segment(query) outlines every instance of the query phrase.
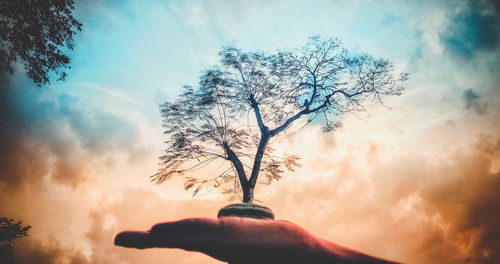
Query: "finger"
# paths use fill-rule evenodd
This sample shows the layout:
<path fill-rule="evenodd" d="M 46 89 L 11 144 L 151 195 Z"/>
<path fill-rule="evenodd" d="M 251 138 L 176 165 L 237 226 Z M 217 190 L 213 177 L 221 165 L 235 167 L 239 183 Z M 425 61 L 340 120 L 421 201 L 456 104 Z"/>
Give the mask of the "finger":
<path fill-rule="evenodd" d="M 198 251 L 209 255 L 220 260 L 227 261 L 225 250 L 220 250 L 228 246 L 221 231 L 219 223 L 216 219 L 204 218 L 194 218 L 171 222 L 166 222 L 154 225 L 149 231 L 127 231 L 119 233 L 115 238 L 115 244 L 119 246 L 142 249 L 158 247 L 161 248 L 178 248 L 191 251 Z"/>
<path fill-rule="evenodd" d="M 166 222 L 154 225 L 151 229 L 151 234 L 161 236 L 163 236 L 168 239 L 171 237 L 181 238 L 185 237 L 190 238 L 208 236 L 215 236 L 220 235 L 220 225 L 218 220 L 209 218 L 190 218 L 178 221 L 170 222 Z"/>
<path fill-rule="evenodd" d="M 179 221 L 161 223 L 152 227 L 150 233 L 153 236 L 158 238 L 158 247 L 178 248 L 201 251 L 209 247 L 213 247 L 219 244 L 223 239 L 223 235 L 221 231 L 219 222 L 215 219 L 205 218 L 192 218 L 188 219 L 184 219 Z"/>
<path fill-rule="evenodd" d="M 150 233 L 156 240 L 156 247 L 175 248 L 180 248 L 185 250 L 201 252 L 223 261 L 227 261 L 227 253 L 225 249 L 229 247 L 229 243 L 218 220 L 209 218 L 192 218 L 173 222 L 167 222 L 158 224 L 152 227 Z"/>
<path fill-rule="evenodd" d="M 260 230 L 260 220 L 235 217 L 224 217 L 224 220 L 220 221 L 216 219 L 204 218 L 194 218 L 171 222 L 166 222 L 154 225 L 150 231 L 128 231 L 118 234 L 115 239 L 115 244 L 120 246 L 143 249 L 156 247 L 167 248 L 178 248 L 186 250 L 202 252 L 222 261 L 227 261 L 234 256 L 245 257 L 248 253 L 248 247 L 255 247 L 258 240 L 262 241 L 267 235 Z M 255 237 L 260 235 L 260 239 Z M 255 224 L 254 228 L 250 227 Z"/>
<path fill-rule="evenodd" d="M 154 247 L 154 244 L 152 240 L 151 236 L 149 232 L 139 231 L 126 231 L 118 234 L 115 238 L 114 244 L 118 246 L 126 247 L 131 248 L 135 248 L 142 249 Z"/>

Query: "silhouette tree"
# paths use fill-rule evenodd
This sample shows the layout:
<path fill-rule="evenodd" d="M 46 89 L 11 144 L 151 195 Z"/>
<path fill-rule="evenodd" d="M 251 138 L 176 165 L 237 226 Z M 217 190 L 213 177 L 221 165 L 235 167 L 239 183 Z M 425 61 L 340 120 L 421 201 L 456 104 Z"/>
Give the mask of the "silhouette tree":
<path fill-rule="evenodd" d="M 181 175 L 203 167 L 216 160 L 223 160 L 219 174 L 210 178 L 186 176 L 185 190 L 196 187 L 193 194 L 198 193 L 202 185 L 210 183 L 217 187 L 224 183 L 233 183 L 233 188 L 228 190 L 236 195 L 242 192 L 242 202 L 253 202 L 254 190 L 260 172 L 264 173 L 268 183 L 281 178 L 285 169 L 292 171 L 298 165 L 299 156 L 293 155 L 275 156 L 269 145 L 270 140 L 289 129 L 293 124 L 298 123 L 303 127 L 317 118 L 323 125 L 323 131 L 329 132 L 339 125 L 339 117 L 348 112 L 365 111 L 364 104 L 371 99 L 381 102 L 382 95 L 399 95 L 404 88 L 399 84 L 408 79 L 408 73 L 395 73 L 394 64 L 388 60 L 375 58 L 369 55 L 350 55 L 338 39 L 323 40 L 318 36 L 314 36 L 300 49 L 266 54 L 262 52 L 245 52 L 233 46 L 226 47 L 219 53 L 220 63 L 202 74 L 197 89 L 186 85 L 183 92 L 175 102 L 166 102 L 160 106 L 165 133 L 168 137 L 166 149 L 161 157 L 162 167 L 151 179 L 161 184 L 175 175 Z M 301 117 L 308 118 L 300 122 Z"/>
<path fill-rule="evenodd" d="M 28 235 L 27 233 L 31 226 L 27 226 L 23 227 L 21 220 L 16 223 L 14 219 L 9 219 L 3 216 L 0 220 L 0 263 L 6 263 L 4 264 L 14 263 L 13 259 L 13 255 L 12 251 L 14 247 L 15 239 L 23 237 Z"/>
<path fill-rule="evenodd" d="M 17 0 L 13 1 L 0 1 L 0 75 L 13 74 L 15 62 L 23 63 L 27 75 L 39 86 L 50 82 L 48 73 L 53 72 L 58 76 L 58 80 L 64 80 L 67 75 L 66 71 L 69 67 L 70 58 L 63 53 L 64 48 L 73 49 L 74 45 L 73 37 L 77 30 L 81 30 L 82 25 L 71 15 L 75 5 L 73 0 Z"/>

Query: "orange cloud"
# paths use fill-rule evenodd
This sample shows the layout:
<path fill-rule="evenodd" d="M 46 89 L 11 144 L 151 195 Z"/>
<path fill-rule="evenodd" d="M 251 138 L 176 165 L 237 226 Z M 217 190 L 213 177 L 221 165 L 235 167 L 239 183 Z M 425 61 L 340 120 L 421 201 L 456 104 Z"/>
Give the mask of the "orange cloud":
<path fill-rule="evenodd" d="M 276 151 L 301 155 L 302 168 L 270 186 L 258 185 L 256 197 L 272 208 L 278 218 L 293 221 L 318 236 L 373 255 L 408 263 L 500 263 L 500 230 L 497 224 L 500 220 L 500 139 L 498 134 L 492 133 L 477 136 L 484 123 L 493 124 L 487 132 L 497 127 L 497 107 L 490 102 L 489 112 L 481 116 L 469 116 L 474 120 L 455 118 L 453 126 L 437 123 L 420 134 L 396 124 L 385 125 L 388 117 L 380 119 L 376 125 L 352 122 L 334 135 L 320 133 L 319 128 L 310 126 L 291 138 L 275 144 Z M 147 229 L 158 222 L 198 216 L 215 217 L 218 209 L 228 203 L 224 196 L 206 192 L 193 200 L 190 193 L 183 193 L 182 179 L 175 179 L 160 186 L 148 182 L 148 178 L 156 169 L 155 162 L 148 162 L 157 155 L 149 148 L 121 147 L 134 145 L 134 136 L 110 140 L 116 134 L 98 125 L 106 120 L 83 117 L 84 123 L 76 123 L 69 116 L 79 116 L 77 109 L 58 108 L 51 104 L 39 112 L 39 121 L 25 115 L 25 110 L 8 97 L 0 96 L 1 148 L 0 171 L 0 213 L 32 226 L 27 238 L 20 239 L 16 245 L 15 258 L 20 263 L 153 263 L 161 262 L 186 263 L 221 263 L 202 254 L 175 250 L 132 250 L 113 246 L 113 237 L 119 231 L 131 229 Z M 414 142 L 403 147 L 399 143 L 418 134 Z M 406 131 L 397 135 L 389 134 L 394 128 Z M 110 134 L 98 140 L 100 131 Z M 132 132 L 137 128 L 125 126 Z M 85 132 L 75 130 L 93 128 Z M 209 171 L 198 171 L 208 176 Z"/>

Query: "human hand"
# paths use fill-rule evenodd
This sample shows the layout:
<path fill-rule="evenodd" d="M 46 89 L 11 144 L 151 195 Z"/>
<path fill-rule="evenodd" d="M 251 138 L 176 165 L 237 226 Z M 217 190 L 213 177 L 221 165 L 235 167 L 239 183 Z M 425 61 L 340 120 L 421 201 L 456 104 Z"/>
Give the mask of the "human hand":
<path fill-rule="evenodd" d="M 232 264 L 257 263 L 267 264 L 274 263 L 309 263 L 313 264 L 328 263 L 395 263 L 366 255 L 316 237 L 292 222 L 238 217 L 221 217 L 217 219 L 205 218 L 194 218 L 157 224 L 148 231 L 127 231 L 119 233 L 115 238 L 115 244 L 119 246 L 142 249 L 149 248 L 177 248 L 204 253 L 217 259 Z"/>

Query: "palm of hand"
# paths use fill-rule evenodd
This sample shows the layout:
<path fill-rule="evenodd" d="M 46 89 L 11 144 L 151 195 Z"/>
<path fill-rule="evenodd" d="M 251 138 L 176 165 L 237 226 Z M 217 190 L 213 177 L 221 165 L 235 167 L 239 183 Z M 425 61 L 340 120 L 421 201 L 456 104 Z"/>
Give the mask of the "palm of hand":
<path fill-rule="evenodd" d="M 222 217 L 218 219 L 202 218 L 194 218 L 171 222 L 160 223 L 154 226 L 148 231 L 126 231 L 117 235 L 115 239 L 115 245 L 142 249 L 155 247 L 168 248 L 179 248 L 191 251 L 199 251 L 220 260 L 234 264 L 251 263 L 392 263 L 372 257 L 315 237 L 300 227 L 290 222 L 237 217 Z"/>

